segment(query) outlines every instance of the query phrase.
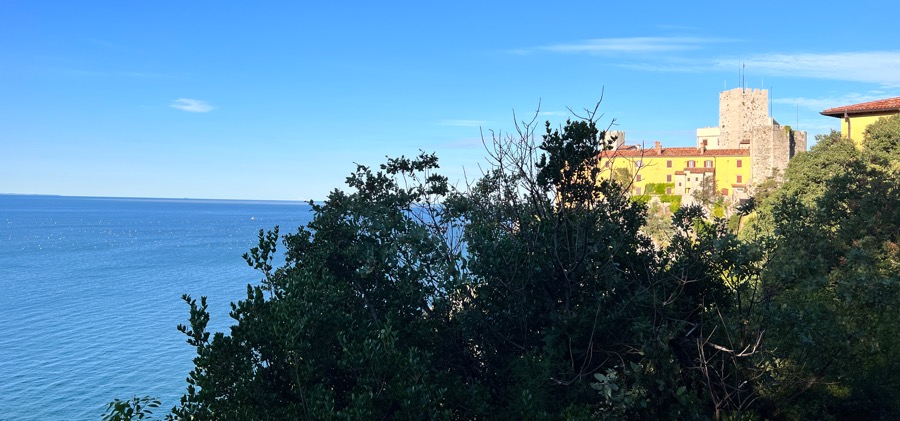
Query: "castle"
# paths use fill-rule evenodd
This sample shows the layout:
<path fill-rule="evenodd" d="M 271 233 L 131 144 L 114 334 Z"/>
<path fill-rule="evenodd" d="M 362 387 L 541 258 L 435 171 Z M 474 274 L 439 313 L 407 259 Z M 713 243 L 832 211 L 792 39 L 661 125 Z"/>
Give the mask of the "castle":
<path fill-rule="evenodd" d="M 806 132 L 793 130 L 788 126 L 781 126 L 768 115 L 768 90 L 738 88 L 719 93 L 719 126 L 697 129 L 697 147 L 664 147 L 657 141 L 651 149 L 640 146 L 625 146 L 625 132 L 607 132 L 612 148 L 601 153 L 600 165 L 608 170 L 607 176 L 625 176 L 631 179 L 631 193 L 635 195 L 654 194 L 680 195 L 685 197 L 684 203 L 690 203 L 691 192 L 711 186 L 716 195 L 732 203 L 748 198 L 753 185 L 772 177 L 779 179 L 791 158 L 798 152 L 806 150 L 807 138 Z"/>

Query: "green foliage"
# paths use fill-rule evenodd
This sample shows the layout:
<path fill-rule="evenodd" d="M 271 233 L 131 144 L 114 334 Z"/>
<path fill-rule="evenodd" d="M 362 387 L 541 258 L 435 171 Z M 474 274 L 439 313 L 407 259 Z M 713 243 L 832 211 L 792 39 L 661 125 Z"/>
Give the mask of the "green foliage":
<path fill-rule="evenodd" d="M 524 419 L 572 417 L 685 419 L 701 417 L 705 407 L 703 384 L 696 371 L 697 342 L 679 340 L 705 317 L 706 302 L 723 291 L 715 275 L 701 274 L 710 264 L 682 256 L 678 248 L 658 250 L 642 232 L 647 207 L 630 199 L 616 182 L 599 180 L 599 173 L 575 160 L 593 156 L 602 146 L 595 122 L 571 121 L 561 131 L 547 129 L 539 145 L 530 145 L 531 136 L 494 140 L 494 166 L 465 191 L 450 191 L 444 178 L 430 172 L 438 167 L 433 155 L 389 160 L 377 173 L 362 165 L 348 180 L 351 193 L 333 192 L 324 204 L 312 206 L 316 214 L 309 226 L 284 237 L 286 263 L 277 269 L 271 263 L 279 231 L 260 232 L 259 244 L 244 257 L 264 276 L 259 286 L 248 286 L 247 298 L 232 305 L 235 324 L 228 334 L 207 332 L 207 300 L 184 297 L 190 308 L 189 324 L 179 327 L 197 351 L 187 390 L 174 417 L 255 419 L 488 418 Z M 692 228 L 683 228 L 672 239 L 682 245 L 687 239 Z M 611 395 L 603 392 L 614 383 L 624 389 Z"/>
<path fill-rule="evenodd" d="M 423 154 L 414 159 L 391 159 L 377 173 L 361 165 L 347 182 L 356 192 L 348 195 L 336 190 L 323 205 L 312 205 L 316 214 L 309 226 L 283 238 L 287 249 L 285 266 L 275 269 L 268 263 L 277 245 L 278 231 L 260 232 L 259 243 L 245 258 L 265 276 L 260 286 L 248 286 L 246 299 L 232 305 L 232 316 L 236 322 L 228 335 L 217 333 L 210 338 L 205 296 L 199 301 L 184 297 L 191 308 L 190 324 L 179 328 L 198 351 L 186 394 L 174 414 L 180 418 L 318 419 L 336 417 L 360 419 L 386 416 L 394 418 L 445 418 L 452 413 L 477 413 L 478 407 L 457 408 L 460 402 L 470 401 L 474 390 L 463 386 L 463 376 L 456 368 L 463 348 L 453 342 L 452 296 L 458 289 L 460 255 L 445 242 L 441 210 L 429 205 L 429 201 L 448 192 L 445 179 L 430 172 L 438 166 L 434 156 Z"/>
<path fill-rule="evenodd" d="M 728 218 L 727 223 L 727 227 L 729 231 L 735 234 L 739 232 L 742 214 L 735 214 Z"/>
<path fill-rule="evenodd" d="M 623 167 L 613 169 L 611 176 L 611 181 L 626 191 L 630 189 L 634 181 L 634 175 L 633 171 L 629 168 Z"/>
<path fill-rule="evenodd" d="M 102 421 L 124 421 L 139 420 L 152 415 L 152 410 L 160 407 L 160 401 L 154 398 L 148 396 L 140 397 L 135 396 L 128 400 L 124 400 L 116 399 L 108 404 L 106 411 L 102 417 Z"/>
<path fill-rule="evenodd" d="M 713 206 L 721 199 L 715 189 L 715 179 L 712 177 L 708 177 L 704 176 L 700 182 L 700 186 L 692 191 L 691 195 L 695 202 L 701 206 L 711 211 Z"/>
<path fill-rule="evenodd" d="M 717 202 L 713 204 L 712 215 L 713 217 L 718 218 L 724 218 L 725 216 L 725 207 L 722 201 L 717 201 Z"/>
<path fill-rule="evenodd" d="M 865 131 L 863 147 L 868 151 L 889 159 L 896 160 L 900 157 L 900 114 L 887 117 L 883 117 L 868 126 Z"/>
<path fill-rule="evenodd" d="M 644 204 L 642 205 L 647 205 L 650 201 L 652 197 L 651 196 L 646 194 L 641 194 L 643 195 L 633 195 L 632 194 L 631 199 L 637 203 Z"/>
<path fill-rule="evenodd" d="M 670 240 L 674 234 L 673 226 L 671 221 L 672 213 L 667 206 L 658 201 L 653 201 L 649 204 L 646 221 L 641 231 L 649 236 L 657 247 L 664 248 L 669 244 Z"/>
<path fill-rule="evenodd" d="M 841 137 L 839 132 L 833 131 L 829 134 L 816 136 L 817 142 L 808 152 L 797 154 L 790 162 L 785 172 L 783 185 L 779 187 L 774 179 L 768 179 L 758 188 L 753 206 L 758 213 L 741 233 L 742 238 L 753 239 L 766 235 L 774 230 L 773 205 L 793 197 L 806 206 L 813 206 L 829 187 L 830 180 L 837 175 L 842 174 L 861 157 L 861 153 L 850 140 Z"/>
<path fill-rule="evenodd" d="M 646 196 L 628 197 L 629 173 L 601 180 L 596 154 L 607 146 L 591 114 L 554 131 L 548 127 L 537 145 L 529 123 L 515 136 L 494 136 L 487 149 L 492 160 L 480 179 L 462 190 L 452 189 L 441 175 L 434 155 L 390 159 L 376 171 L 361 165 L 347 180 L 349 193 L 334 190 L 323 204 L 312 204 L 316 216 L 308 226 L 279 238 L 279 229 L 264 232 L 244 259 L 263 276 L 258 285 L 248 285 L 246 298 L 231 305 L 234 324 L 228 333 L 208 333 L 207 299 L 183 296 L 190 309 L 188 324 L 178 327 L 197 352 L 184 397 L 169 418 L 218 419 L 717 419 L 900 418 L 900 248 L 900 182 L 890 136 L 871 141 L 885 146 L 862 152 L 833 134 L 821 138 L 811 152 L 799 154 L 788 166 L 783 187 L 774 186 L 733 219 L 707 219 L 701 206 L 681 207 L 681 196 L 657 194 L 666 184 L 648 185 Z M 108 413 L 142 417 L 153 401 L 135 398 L 111 403 Z M 754 229 L 745 241 L 734 234 L 742 219 Z M 272 264 L 280 238 L 286 249 L 283 266 Z M 709 201 L 713 215 L 724 213 L 721 202 Z M 872 139 L 888 130 L 875 126 Z"/>
<path fill-rule="evenodd" d="M 675 184 L 673 183 L 647 183 L 645 186 L 645 194 L 662 195 L 666 195 L 666 188 L 674 188 Z"/>
<path fill-rule="evenodd" d="M 824 137 L 808 154 L 802 154 L 788 165 L 785 185 L 760 206 L 760 219 L 767 222 L 761 236 L 769 252 L 762 285 L 769 301 L 765 311 L 773 355 L 772 381 L 779 386 L 770 388 L 771 415 L 810 418 L 824 412 L 839 418 L 896 419 L 900 416 L 900 377 L 897 370 L 900 328 L 896 322 L 900 316 L 900 258 L 897 245 L 900 221 L 900 174 L 883 164 L 892 157 L 881 151 L 858 151 L 852 144 L 834 134 Z"/>
<path fill-rule="evenodd" d="M 681 206 L 682 200 L 682 195 L 660 195 L 659 200 L 663 203 L 669 203 L 669 208 L 672 213 L 676 212 Z"/>

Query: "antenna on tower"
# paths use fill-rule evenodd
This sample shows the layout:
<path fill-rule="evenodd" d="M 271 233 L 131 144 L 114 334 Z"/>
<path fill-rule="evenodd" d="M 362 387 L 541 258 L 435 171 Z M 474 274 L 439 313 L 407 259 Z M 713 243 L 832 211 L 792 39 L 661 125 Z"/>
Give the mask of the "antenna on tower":
<path fill-rule="evenodd" d="M 741 78 L 741 83 L 742 91 L 744 91 L 746 90 L 745 79 L 745 65 L 742 61 L 741 66 L 742 73 Z"/>

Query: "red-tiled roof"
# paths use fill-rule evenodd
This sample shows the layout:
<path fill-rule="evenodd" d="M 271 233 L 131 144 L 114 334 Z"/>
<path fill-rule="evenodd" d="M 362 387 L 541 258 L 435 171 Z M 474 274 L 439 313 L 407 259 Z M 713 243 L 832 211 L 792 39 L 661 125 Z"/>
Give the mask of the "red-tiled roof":
<path fill-rule="evenodd" d="M 703 152 L 699 149 L 694 147 L 673 147 L 671 148 L 661 148 L 658 154 L 656 148 L 640 149 L 635 149 L 611 151 L 605 151 L 601 153 L 601 157 L 628 157 L 637 158 L 644 157 L 648 158 L 661 157 L 694 157 L 698 156 L 702 157 L 709 156 L 750 156 L 750 149 L 708 149 Z"/>
<path fill-rule="evenodd" d="M 896 97 L 880 100 L 867 102 L 845 106 L 827 109 L 821 112 L 821 114 L 826 116 L 841 117 L 845 114 L 854 114 L 874 112 L 885 111 L 900 111 L 900 97 Z"/>

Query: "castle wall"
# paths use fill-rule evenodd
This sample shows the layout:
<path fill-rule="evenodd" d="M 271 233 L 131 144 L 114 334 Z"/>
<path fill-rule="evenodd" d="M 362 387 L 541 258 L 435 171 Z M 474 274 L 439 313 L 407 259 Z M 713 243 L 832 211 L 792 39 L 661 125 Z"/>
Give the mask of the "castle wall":
<path fill-rule="evenodd" d="M 751 163 L 751 175 L 753 183 L 759 183 L 772 176 L 780 180 L 790 160 L 795 154 L 806 150 L 807 140 L 807 132 L 799 131 L 793 131 L 789 127 L 776 125 L 756 126 L 750 131 L 751 139 L 750 157 Z"/>
<path fill-rule="evenodd" d="M 790 158 L 793 158 L 797 153 L 801 152 L 805 152 L 807 149 L 807 132 L 803 131 L 793 131 L 792 134 L 793 137 L 792 142 L 792 147 L 791 151 Z"/>
<path fill-rule="evenodd" d="M 725 149 L 738 149 L 742 140 L 751 138 L 750 133 L 755 126 L 771 125 L 771 120 L 768 115 L 768 90 L 762 89 L 749 89 L 738 88 L 720 92 L 719 123 L 720 134 L 719 139 L 719 147 Z"/>

